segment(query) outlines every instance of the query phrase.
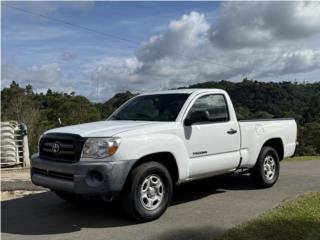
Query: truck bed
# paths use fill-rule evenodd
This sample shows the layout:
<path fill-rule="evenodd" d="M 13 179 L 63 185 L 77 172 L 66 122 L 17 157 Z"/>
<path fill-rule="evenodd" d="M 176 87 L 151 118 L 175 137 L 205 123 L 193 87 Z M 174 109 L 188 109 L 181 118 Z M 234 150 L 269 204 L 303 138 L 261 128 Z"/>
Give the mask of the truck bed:
<path fill-rule="evenodd" d="M 281 158 L 289 157 L 293 155 L 296 147 L 297 131 L 297 124 L 293 118 L 277 118 L 273 119 L 257 119 L 243 120 L 239 121 L 239 125 L 241 134 L 241 145 L 240 150 L 242 158 L 241 167 L 252 167 L 255 163 L 260 151 L 262 147 L 269 139 L 273 139 L 273 141 L 281 141 L 283 146 L 283 156 L 278 156 Z"/>

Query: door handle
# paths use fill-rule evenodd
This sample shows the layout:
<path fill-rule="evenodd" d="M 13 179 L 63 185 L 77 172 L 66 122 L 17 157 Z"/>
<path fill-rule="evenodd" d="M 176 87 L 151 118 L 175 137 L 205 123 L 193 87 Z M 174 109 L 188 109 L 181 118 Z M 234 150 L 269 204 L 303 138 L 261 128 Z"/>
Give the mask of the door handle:
<path fill-rule="evenodd" d="M 237 133 L 237 130 L 230 128 L 232 129 L 230 129 L 226 132 L 229 134 L 233 134 Z"/>

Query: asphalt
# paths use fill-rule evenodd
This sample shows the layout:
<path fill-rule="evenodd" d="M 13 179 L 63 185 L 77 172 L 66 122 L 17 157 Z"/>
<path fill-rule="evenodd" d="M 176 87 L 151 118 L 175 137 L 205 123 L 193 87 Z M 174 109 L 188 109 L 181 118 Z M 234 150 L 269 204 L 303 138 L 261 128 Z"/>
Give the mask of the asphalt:
<path fill-rule="evenodd" d="M 172 204 L 161 218 L 153 222 L 138 224 L 126 218 L 118 205 L 93 201 L 89 201 L 78 205 L 68 204 L 59 199 L 51 192 L 47 192 L 29 195 L 21 198 L 3 201 L 1 206 L 2 214 L 2 239 L 30 239 L 34 240 L 41 239 L 66 239 L 89 240 L 104 239 L 123 240 L 127 239 L 134 240 L 172 240 L 182 239 L 187 240 L 212 239 L 234 226 L 256 217 L 267 210 L 276 206 L 282 202 L 292 199 L 301 194 L 320 190 L 320 161 L 305 161 L 303 162 L 285 162 L 281 164 L 281 172 L 279 181 L 274 187 L 267 189 L 255 189 L 251 184 L 248 176 L 225 176 L 212 178 L 182 185 L 176 188 Z"/>

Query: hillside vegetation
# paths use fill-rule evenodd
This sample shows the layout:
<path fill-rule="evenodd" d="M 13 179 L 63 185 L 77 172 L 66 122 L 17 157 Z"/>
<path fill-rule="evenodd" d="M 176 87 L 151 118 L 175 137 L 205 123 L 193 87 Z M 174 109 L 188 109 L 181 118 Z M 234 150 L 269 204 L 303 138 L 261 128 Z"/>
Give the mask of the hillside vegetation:
<path fill-rule="evenodd" d="M 189 88 L 220 88 L 228 91 L 233 101 L 239 119 L 289 117 L 295 118 L 298 123 L 299 129 L 299 139 L 300 145 L 298 151 L 298 155 L 320 155 L 320 83 L 306 84 L 299 84 L 290 82 L 270 83 L 253 81 L 245 79 L 241 82 L 236 83 L 225 81 L 201 83 L 189 86 Z M 39 135 L 49 128 L 59 127 L 59 117 L 64 125 L 69 125 L 106 119 L 114 110 L 124 102 L 135 95 L 130 92 L 119 93 L 104 103 L 92 103 L 86 97 L 75 95 L 74 93 L 68 94 L 55 92 L 49 89 L 46 94 L 41 93 L 37 94 L 33 91 L 31 84 L 23 88 L 13 81 L 9 88 L 4 88 L 1 92 L 2 121 L 13 120 L 26 123 L 29 129 L 29 138 L 31 153 L 37 152 L 37 143 Z"/>

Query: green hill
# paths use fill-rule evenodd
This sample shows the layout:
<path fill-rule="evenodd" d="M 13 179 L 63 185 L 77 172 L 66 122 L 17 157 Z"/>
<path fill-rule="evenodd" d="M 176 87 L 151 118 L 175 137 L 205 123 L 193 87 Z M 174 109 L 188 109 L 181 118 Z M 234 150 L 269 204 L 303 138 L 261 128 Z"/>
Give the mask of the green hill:
<path fill-rule="evenodd" d="M 300 145 L 298 151 L 298 155 L 320 155 L 320 83 L 310 83 L 300 84 L 289 82 L 259 82 L 245 79 L 241 82 L 230 82 L 226 81 L 212 82 L 206 82 L 188 86 L 190 88 L 220 88 L 229 92 L 236 109 L 238 119 L 289 117 L 295 118 L 299 127 L 299 139 Z M 59 117 L 64 125 L 68 125 L 100 120 L 105 119 L 119 106 L 124 102 L 135 95 L 130 92 L 117 93 L 105 103 L 93 103 L 83 96 L 78 96 L 74 94 L 60 93 L 49 90 L 45 93 L 35 94 L 30 85 L 23 88 L 14 82 L 8 88 L 4 88 L 1 92 L 2 121 L 9 120 L 15 120 L 19 122 L 25 122 L 29 129 L 29 137 L 31 153 L 37 152 L 37 143 L 39 135 L 46 130 L 52 128 L 59 126 Z"/>

